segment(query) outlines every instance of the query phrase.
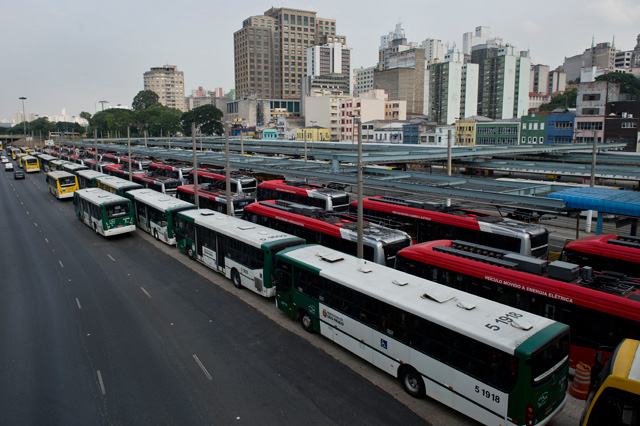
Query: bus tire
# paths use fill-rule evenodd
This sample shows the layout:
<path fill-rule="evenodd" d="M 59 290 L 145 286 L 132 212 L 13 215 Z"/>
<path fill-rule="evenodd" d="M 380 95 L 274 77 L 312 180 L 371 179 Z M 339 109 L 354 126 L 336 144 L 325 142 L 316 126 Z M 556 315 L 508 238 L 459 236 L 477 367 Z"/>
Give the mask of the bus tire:
<path fill-rule="evenodd" d="M 190 245 L 187 249 L 187 254 L 190 259 L 195 260 L 195 257 L 193 248 Z"/>
<path fill-rule="evenodd" d="M 424 381 L 420 373 L 410 366 L 402 366 L 399 372 L 399 377 L 402 386 L 405 391 L 411 396 L 415 398 L 423 398 L 426 391 Z"/>
<path fill-rule="evenodd" d="M 99 234 L 96 224 L 94 222 L 93 227 L 93 228 L 96 234 Z"/>
<path fill-rule="evenodd" d="M 158 232 L 157 229 L 154 229 L 154 233 L 153 234 L 155 239 L 158 240 L 159 240 Z"/>
<path fill-rule="evenodd" d="M 310 333 L 312 333 L 315 331 L 313 326 L 313 322 L 311 316 L 304 310 L 300 310 L 300 319 L 302 326 L 304 330 Z"/>
<path fill-rule="evenodd" d="M 234 286 L 239 289 L 240 289 L 244 288 L 242 287 L 240 275 L 236 269 L 233 269 L 231 272 L 231 279 Z"/>

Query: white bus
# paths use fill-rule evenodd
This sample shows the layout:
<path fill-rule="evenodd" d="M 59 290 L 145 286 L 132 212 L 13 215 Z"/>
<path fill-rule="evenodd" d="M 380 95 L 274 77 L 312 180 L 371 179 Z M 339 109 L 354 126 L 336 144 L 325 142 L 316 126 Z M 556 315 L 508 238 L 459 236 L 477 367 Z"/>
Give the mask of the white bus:
<path fill-rule="evenodd" d="M 177 216 L 176 231 L 178 241 L 177 247 L 191 258 L 198 261 L 229 278 L 237 288 L 245 287 L 265 297 L 275 296 L 275 285 L 273 281 L 273 268 L 275 264 L 275 254 L 285 248 L 305 243 L 303 239 L 208 209 L 180 211 Z"/>
<path fill-rule="evenodd" d="M 51 171 L 46 174 L 46 180 L 49 192 L 58 199 L 73 198 L 74 192 L 78 189 L 77 177 L 74 175 L 65 171 L 55 170 L 57 171 Z"/>
<path fill-rule="evenodd" d="M 406 392 L 415 397 L 429 396 L 486 425 L 539 425 L 547 423 L 566 403 L 569 357 L 569 327 L 561 323 L 420 278 L 319 245 L 306 245 L 280 251 L 276 256 L 276 303 L 279 309 L 296 319 L 300 319 L 305 330 L 318 332 L 360 357 L 399 379 Z"/>
<path fill-rule="evenodd" d="M 105 236 L 111 236 L 135 231 L 136 230 L 131 200 L 98 188 L 91 188 L 89 189 L 81 189 L 74 192 L 74 198 L 73 202 L 77 218 L 82 221 L 91 228 L 98 234 Z"/>
<path fill-rule="evenodd" d="M 176 245 L 175 225 L 178 212 L 185 210 L 197 209 L 194 204 L 167 195 L 150 189 L 137 189 L 128 191 L 126 196 L 132 200 L 135 214 L 136 224 L 138 228 L 143 230 L 154 236 L 156 240 L 160 240 L 170 245 Z"/>

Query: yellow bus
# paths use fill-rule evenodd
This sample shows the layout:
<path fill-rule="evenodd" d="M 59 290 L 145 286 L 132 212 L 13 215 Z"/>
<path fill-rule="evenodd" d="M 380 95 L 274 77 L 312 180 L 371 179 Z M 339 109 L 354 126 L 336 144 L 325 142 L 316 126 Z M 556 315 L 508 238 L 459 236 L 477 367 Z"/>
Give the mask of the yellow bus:
<path fill-rule="evenodd" d="M 601 373 L 596 377 L 589 395 L 581 420 L 580 425 L 584 426 L 607 425 L 640 425 L 640 341 L 631 339 L 624 339 L 617 348 L 609 361 L 604 367 Z"/>
<path fill-rule="evenodd" d="M 38 158 L 35 157 L 30 155 L 26 155 L 20 158 L 21 167 L 26 171 L 24 172 L 31 173 L 38 172 L 40 171 L 39 162 Z"/>
<path fill-rule="evenodd" d="M 19 167 L 22 168 L 23 168 L 23 162 L 21 161 L 24 156 L 26 156 L 26 154 L 19 152 L 20 153 L 16 153 L 15 159 L 18 164 Z"/>
<path fill-rule="evenodd" d="M 59 171 L 57 170 L 46 173 L 46 180 L 49 192 L 57 198 L 60 199 L 69 198 L 73 198 L 75 191 L 79 189 L 77 177 L 74 175 L 65 171 Z"/>

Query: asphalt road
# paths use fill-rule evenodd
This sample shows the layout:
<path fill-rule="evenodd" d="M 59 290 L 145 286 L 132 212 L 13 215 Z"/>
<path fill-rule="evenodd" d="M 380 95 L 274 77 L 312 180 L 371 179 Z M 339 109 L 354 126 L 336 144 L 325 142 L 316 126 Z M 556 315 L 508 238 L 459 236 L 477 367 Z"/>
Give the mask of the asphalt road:
<path fill-rule="evenodd" d="M 229 424 L 396 425 L 445 424 L 467 424 L 470 420 L 430 400 L 416 401 L 403 394 L 398 382 L 316 335 L 304 335 L 299 326 L 277 311 L 272 300 L 233 289 L 230 283 L 172 249 L 155 242 L 140 232 L 108 239 L 97 235 L 74 217 L 72 203 L 55 200 L 46 190 L 43 173 L 27 175 L 27 179 L 14 182 L 12 172 L 0 176 L 1 236 L 0 279 L 0 425 L 225 425 Z"/>

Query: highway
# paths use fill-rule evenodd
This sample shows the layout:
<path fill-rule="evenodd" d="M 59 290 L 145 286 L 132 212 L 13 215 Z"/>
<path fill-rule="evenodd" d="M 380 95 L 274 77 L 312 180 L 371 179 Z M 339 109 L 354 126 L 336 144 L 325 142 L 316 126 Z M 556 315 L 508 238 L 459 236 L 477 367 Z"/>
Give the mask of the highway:
<path fill-rule="evenodd" d="M 47 192 L 43 173 L 27 175 L 26 180 L 14 181 L 12 173 L 3 172 L 0 182 L 2 252 L 0 268 L 3 277 L 0 286 L 0 425 L 170 425 L 243 424 L 372 425 L 469 424 L 469 419 L 430 400 L 416 401 L 405 395 L 396 381 L 317 335 L 306 335 L 300 326 L 275 309 L 274 302 L 235 288 L 225 279 L 188 259 L 176 250 L 157 243 L 140 231 L 106 240 L 74 218 L 72 202 L 56 200 Z"/>

